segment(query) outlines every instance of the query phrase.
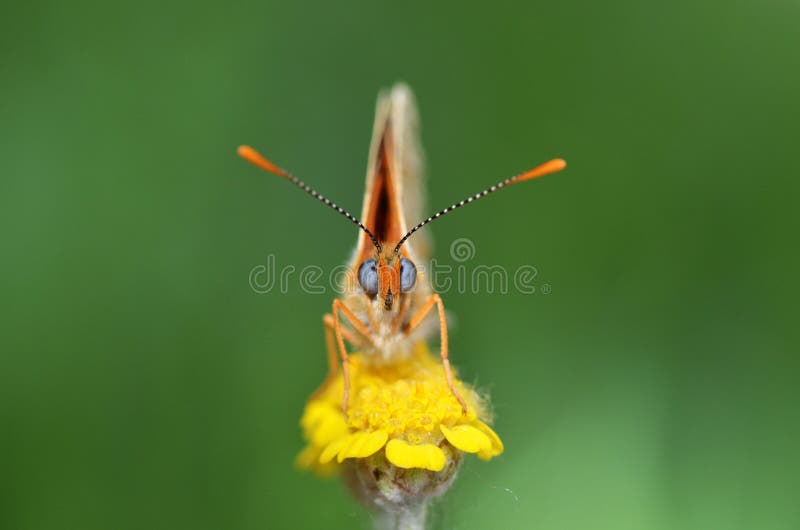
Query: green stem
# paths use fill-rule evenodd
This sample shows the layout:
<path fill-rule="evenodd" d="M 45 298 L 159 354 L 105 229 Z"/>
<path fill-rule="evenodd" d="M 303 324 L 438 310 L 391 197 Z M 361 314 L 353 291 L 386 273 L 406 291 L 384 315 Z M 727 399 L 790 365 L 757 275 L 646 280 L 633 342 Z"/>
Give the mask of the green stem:
<path fill-rule="evenodd" d="M 421 503 L 416 505 L 402 508 L 398 510 L 394 510 L 382 512 L 376 515 L 374 522 L 375 530 L 424 530 L 427 511 L 427 503 Z"/>

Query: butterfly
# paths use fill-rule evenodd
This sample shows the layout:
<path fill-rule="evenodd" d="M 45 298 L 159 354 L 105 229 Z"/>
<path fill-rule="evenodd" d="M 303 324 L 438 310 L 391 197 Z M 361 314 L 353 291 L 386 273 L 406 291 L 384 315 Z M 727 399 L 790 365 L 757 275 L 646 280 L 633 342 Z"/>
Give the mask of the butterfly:
<path fill-rule="evenodd" d="M 397 84 L 391 90 L 379 93 L 369 155 L 365 190 L 361 216 L 357 218 L 298 178 L 267 159 L 250 146 L 238 147 L 239 156 L 266 171 L 290 182 L 358 226 L 359 234 L 356 247 L 348 265 L 350 277 L 358 280 L 341 297 L 333 300 L 330 313 L 323 317 L 329 364 L 329 377 L 337 374 L 340 360 L 344 385 L 342 407 L 346 418 L 350 390 L 349 359 L 345 341 L 357 348 L 376 363 L 391 363 L 410 355 L 413 345 L 427 334 L 426 319 L 435 308 L 438 319 L 440 342 L 440 355 L 449 389 L 466 415 L 467 405 L 456 389 L 450 361 L 446 318 L 442 298 L 434 291 L 416 265 L 427 261 L 429 243 L 424 234 L 414 236 L 422 227 L 461 207 L 481 199 L 498 190 L 562 170 L 567 166 L 563 159 L 553 159 L 530 170 L 503 180 L 425 218 L 421 217 L 424 194 L 423 159 L 418 137 L 418 116 L 412 92 L 405 84 Z M 410 228 L 407 219 L 422 219 Z"/>

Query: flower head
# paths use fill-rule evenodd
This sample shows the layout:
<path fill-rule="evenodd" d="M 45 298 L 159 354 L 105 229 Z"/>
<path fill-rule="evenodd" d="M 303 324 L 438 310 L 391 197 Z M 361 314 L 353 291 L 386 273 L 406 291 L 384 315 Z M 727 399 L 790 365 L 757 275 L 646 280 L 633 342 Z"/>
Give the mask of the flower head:
<path fill-rule="evenodd" d="M 463 414 L 461 406 L 451 393 L 440 361 L 431 355 L 426 345 L 421 341 L 407 359 L 387 365 L 374 362 L 366 355 L 350 354 L 351 397 L 346 418 L 342 412 L 343 380 L 340 373 L 327 382 L 307 403 L 301 422 L 307 446 L 298 456 L 297 465 L 324 473 L 334 471 L 349 459 L 384 459 L 397 468 L 426 470 L 440 473 L 458 462 L 460 452 L 473 453 L 486 460 L 503 453 L 503 445 L 499 437 L 487 424 L 489 417 L 486 404 L 471 386 L 456 380 L 456 388 L 467 404 L 467 413 Z"/>

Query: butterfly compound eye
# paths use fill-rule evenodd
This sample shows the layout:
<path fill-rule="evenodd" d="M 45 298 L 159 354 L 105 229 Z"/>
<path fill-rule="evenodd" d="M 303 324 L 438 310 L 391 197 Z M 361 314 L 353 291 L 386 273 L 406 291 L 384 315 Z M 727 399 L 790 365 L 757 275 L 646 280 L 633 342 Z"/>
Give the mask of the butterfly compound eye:
<path fill-rule="evenodd" d="M 379 283 L 376 262 L 374 259 L 368 259 L 361 264 L 358 271 L 358 279 L 360 284 L 366 293 L 370 295 L 374 295 L 378 293 L 379 289 Z"/>
<path fill-rule="evenodd" d="M 401 292 L 409 292 L 414 286 L 416 281 L 417 271 L 416 267 L 412 261 L 402 257 L 400 265 L 400 286 Z"/>

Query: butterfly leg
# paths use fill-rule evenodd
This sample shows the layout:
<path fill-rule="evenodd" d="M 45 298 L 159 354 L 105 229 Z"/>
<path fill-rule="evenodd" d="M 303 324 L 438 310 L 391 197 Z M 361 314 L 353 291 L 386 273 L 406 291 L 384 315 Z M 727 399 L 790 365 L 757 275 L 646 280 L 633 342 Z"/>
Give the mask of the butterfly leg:
<path fill-rule="evenodd" d="M 406 334 L 411 333 L 423 321 L 435 304 L 438 308 L 438 315 L 440 323 L 441 349 L 441 357 L 445 372 L 447 383 L 453 395 L 461 406 L 463 415 L 467 413 L 467 406 L 465 401 L 455 388 L 453 376 L 448 354 L 448 339 L 445 313 L 443 303 L 439 295 L 435 293 L 430 296 L 426 302 L 408 323 L 405 329 Z"/>
<path fill-rule="evenodd" d="M 342 364 L 342 371 L 344 386 L 342 406 L 343 413 L 347 418 L 347 410 L 349 398 L 350 383 L 349 368 L 349 358 L 344 343 L 344 337 L 346 329 L 342 327 L 340 319 L 340 312 L 360 335 L 368 339 L 372 337 L 369 329 L 340 299 L 334 299 L 332 306 L 333 324 L 334 333 Z"/>
<path fill-rule="evenodd" d="M 339 370 L 339 366 L 337 349 L 334 328 L 334 321 L 332 313 L 323 315 L 323 326 L 324 330 L 328 365 L 328 373 L 325 379 L 318 389 L 314 393 L 311 399 L 319 395 L 335 378 Z M 342 333 L 344 340 L 356 347 L 362 347 L 364 343 L 357 335 L 347 328 L 342 327 Z"/>
<path fill-rule="evenodd" d="M 328 357 L 329 371 L 335 375 L 338 371 L 338 362 L 336 349 L 334 319 L 333 315 L 329 313 L 323 316 L 323 321 L 325 332 L 326 345 Z M 341 330 L 343 338 L 352 345 L 358 348 L 364 347 L 365 343 L 357 334 L 342 326 Z"/>

